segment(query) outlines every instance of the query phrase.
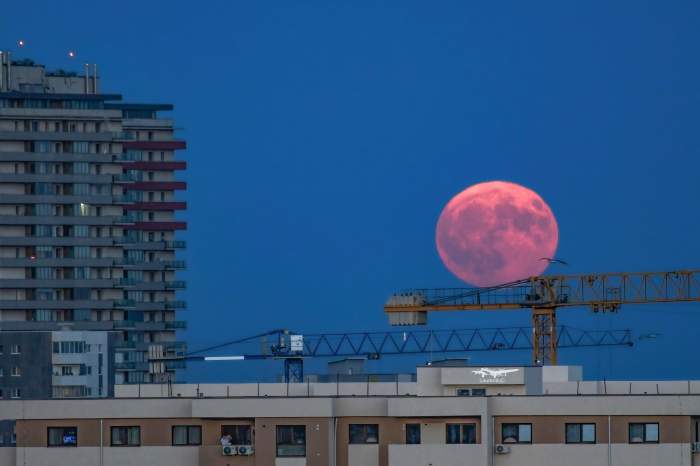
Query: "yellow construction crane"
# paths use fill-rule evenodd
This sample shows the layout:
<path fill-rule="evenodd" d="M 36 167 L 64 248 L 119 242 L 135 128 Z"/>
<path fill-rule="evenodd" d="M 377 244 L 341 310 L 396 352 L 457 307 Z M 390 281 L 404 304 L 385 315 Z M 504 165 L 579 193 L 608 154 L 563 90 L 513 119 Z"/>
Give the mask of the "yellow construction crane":
<path fill-rule="evenodd" d="M 391 325 L 423 325 L 427 323 L 427 311 L 481 311 L 531 309 L 533 334 L 533 365 L 557 364 L 556 309 L 562 307 L 588 306 L 595 312 L 617 312 L 623 304 L 638 304 L 684 302 L 700 302 L 700 270 L 681 270 L 665 272 L 613 273 L 549 276 L 537 276 L 506 284 L 484 288 L 413 289 L 394 294 L 386 303 L 384 309 Z"/>

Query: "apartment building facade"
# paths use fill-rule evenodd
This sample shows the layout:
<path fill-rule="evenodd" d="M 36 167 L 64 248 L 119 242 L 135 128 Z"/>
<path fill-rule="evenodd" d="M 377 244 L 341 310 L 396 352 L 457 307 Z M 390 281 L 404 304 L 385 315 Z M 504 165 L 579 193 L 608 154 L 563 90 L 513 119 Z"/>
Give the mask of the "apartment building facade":
<path fill-rule="evenodd" d="M 698 423 L 700 419 L 700 381 L 652 382 L 612 382 L 611 391 L 627 388 L 626 394 L 599 394 L 575 377 L 561 378 L 567 369 L 532 371 L 526 382 L 520 377 L 526 368 L 483 368 L 465 367 L 446 370 L 430 368 L 426 377 L 417 376 L 418 381 L 391 388 L 387 382 L 362 387 L 357 383 L 320 383 L 304 388 L 299 384 L 238 384 L 198 386 L 198 396 L 189 396 L 194 386 L 174 386 L 174 395 L 150 384 L 140 398 L 132 396 L 137 386 L 118 387 L 117 398 L 96 400 L 7 400 L 0 402 L 0 411 L 6 420 L 0 422 L 0 432 L 5 448 L 0 448 L 0 464 L 44 466 L 58 464 L 115 466 L 120 465 L 164 464 L 179 466 L 459 466 L 644 466 L 671 465 L 690 466 L 698 460 Z M 657 387 L 656 393 L 644 393 L 649 386 Z"/>
<path fill-rule="evenodd" d="M 183 361 L 166 360 L 186 351 L 184 343 L 176 341 L 176 331 L 186 326 L 175 314 L 186 305 L 175 296 L 186 284 L 175 276 L 185 263 L 175 257 L 184 244 L 175 234 L 187 226 L 176 214 L 187 207 L 176 195 L 187 187 L 175 174 L 187 168 L 184 161 L 176 160 L 176 152 L 185 148 L 185 142 L 174 138 L 173 121 L 160 115 L 172 105 L 122 103 L 120 94 L 102 94 L 96 68 L 86 66 L 84 75 L 62 71 L 50 72 L 29 60 L 12 60 L 8 53 L 0 53 L 0 346 L 14 339 L 22 339 L 20 354 L 0 354 L 0 367 L 19 367 L 29 361 L 42 361 L 41 376 L 28 378 L 19 372 L 5 390 L 6 377 L 0 379 L 0 386 L 5 398 L 96 396 L 110 396 L 114 384 L 170 382 Z"/>

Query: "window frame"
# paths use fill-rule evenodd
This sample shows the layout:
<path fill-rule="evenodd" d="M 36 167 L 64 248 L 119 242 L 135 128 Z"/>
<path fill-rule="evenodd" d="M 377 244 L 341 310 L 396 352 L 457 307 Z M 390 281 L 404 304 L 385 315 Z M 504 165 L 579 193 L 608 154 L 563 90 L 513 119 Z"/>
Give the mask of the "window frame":
<path fill-rule="evenodd" d="M 202 425 L 171 425 L 171 446 L 202 446 Z M 186 428 L 186 443 L 175 443 L 175 428 Z M 191 438 L 190 431 L 193 428 L 199 428 L 199 443 L 193 443 L 190 438 Z"/>
<path fill-rule="evenodd" d="M 137 425 L 121 426 L 110 426 L 110 447 L 141 447 L 141 426 Z M 114 444 L 113 433 L 114 429 L 127 429 L 127 443 L 118 444 Z M 128 443 L 129 435 L 129 430 L 134 428 L 139 430 L 138 439 L 138 444 L 132 444 Z"/>
<path fill-rule="evenodd" d="M 348 444 L 359 445 L 372 445 L 379 444 L 379 424 L 348 424 Z M 362 432 L 364 441 L 353 441 L 353 437 L 352 432 L 353 427 L 358 428 L 362 428 Z M 367 440 L 369 435 L 368 432 L 370 426 L 376 427 L 376 441 L 372 442 Z"/>
<path fill-rule="evenodd" d="M 224 436 L 226 428 L 233 428 L 234 433 L 238 429 L 242 428 L 246 428 L 248 432 L 247 437 L 249 437 L 250 441 L 249 443 L 245 443 L 235 442 L 232 434 L 232 445 L 253 445 L 253 426 L 249 424 L 223 424 L 220 429 L 221 433 L 220 438 Z"/>
<path fill-rule="evenodd" d="M 582 422 L 578 423 L 565 423 L 565 444 L 589 444 L 597 444 L 597 424 L 589 422 Z M 573 426 L 575 425 L 579 426 L 579 441 L 569 441 L 568 434 L 568 430 L 569 426 Z M 593 426 L 593 441 L 583 441 L 583 426 Z"/>
<path fill-rule="evenodd" d="M 62 448 L 64 447 L 69 448 L 78 446 L 78 426 L 47 426 L 47 447 L 52 448 Z M 75 444 L 64 444 L 66 443 L 58 444 L 51 444 L 50 441 L 51 437 L 50 432 L 55 429 L 60 429 L 64 431 L 67 429 L 73 429 L 75 432 Z M 63 434 L 61 437 L 63 438 Z"/>
<path fill-rule="evenodd" d="M 285 424 L 283 425 L 276 425 L 275 434 L 276 451 L 275 452 L 277 458 L 286 458 L 290 457 L 305 458 L 307 451 L 306 426 L 305 424 L 298 424 L 294 425 L 290 424 Z M 292 429 L 292 433 L 296 428 L 302 428 L 304 433 L 303 454 L 299 455 L 288 454 L 280 455 L 279 446 L 280 446 L 279 439 L 280 429 Z"/>
<path fill-rule="evenodd" d="M 660 426 L 659 422 L 630 422 L 628 425 L 628 444 L 656 444 L 660 443 Z M 639 425 L 643 426 L 643 432 L 642 441 L 632 441 L 632 426 L 636 426 L 634 425 Z M 657 440 L 647 440 L 647 426 L 651 425 L 656 425 L 657 436 Z"/>
<path fill-rule="evenodd" d="M 452 445 L 469 445 L 478 444 L 477 428 L 477 424 L 474 422 L 465 422 L 461 423 L 445 423 L 445 443 Z M 450 442 L 450 437 L 449 432 L 450 426 L 457 426 L 459 430 L 459 442 L 456 443 Z M 474 431 L 474 442 L 465 442 L 465 427 L 470 426 Z"/>
<path fill-rule="evenodd" d="M 501 443 L 506 444 L 533 444 L 533 434 L 532 423 L 501 423 Z M 516 441 L 506 441 L 506 438 L 504 434 L 504 430 L 506 426 L 517 426 L 517 437 Z M 520 426 L 529 426 L 530 430 L 530 441 L 524 441 L 520 440 Z"/>
<path fill-rule="evenodd" d="M 422 444 L 422 440 L 421 423 L 406 423 L 404 426 L 404 440 L 406 445 L 418 445 Z M 413 428 L 417 427 L 418 431 L 417 436 L 417 442 L 409 441 L 409 426 Z"/>

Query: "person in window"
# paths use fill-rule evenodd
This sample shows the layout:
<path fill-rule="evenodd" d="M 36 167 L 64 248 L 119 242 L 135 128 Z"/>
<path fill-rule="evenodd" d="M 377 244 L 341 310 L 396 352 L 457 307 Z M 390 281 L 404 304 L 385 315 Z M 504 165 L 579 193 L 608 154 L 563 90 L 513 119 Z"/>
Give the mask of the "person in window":
<path fill-rule="evenodd" d="M 224 434 L 221 438 L 221 440 L 220 441 L 222 446 L 230 446 L 232 441 L 232 436 L 229 434 Z"/>

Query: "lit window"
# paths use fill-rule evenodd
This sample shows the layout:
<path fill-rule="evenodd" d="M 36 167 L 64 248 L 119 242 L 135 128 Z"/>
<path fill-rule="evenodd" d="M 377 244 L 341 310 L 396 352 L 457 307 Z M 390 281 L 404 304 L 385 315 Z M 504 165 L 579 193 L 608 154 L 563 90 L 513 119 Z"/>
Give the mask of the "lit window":
<path fill-rule="evenodd" d="M 18 366 L 13 366 L 11 370 L 11 376 L 18 377 L 22 376 L 21 375 L 21 368 Z"/>
<path fill-rule="evenodd" d="M 68 446 L 77 447 L 77 427 L 49 427 L 47 434 L 47 445 L 50 447 L 64 447 Z"/>

